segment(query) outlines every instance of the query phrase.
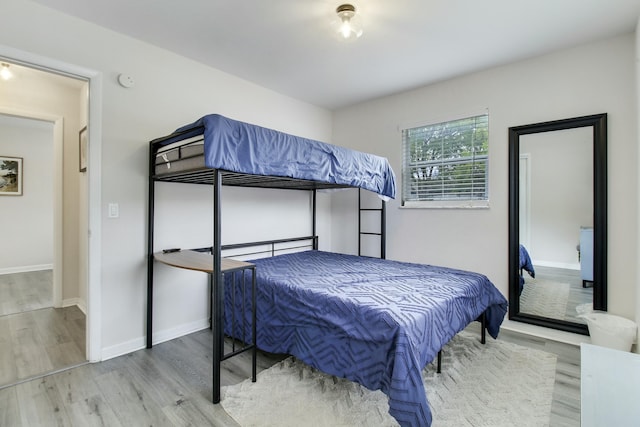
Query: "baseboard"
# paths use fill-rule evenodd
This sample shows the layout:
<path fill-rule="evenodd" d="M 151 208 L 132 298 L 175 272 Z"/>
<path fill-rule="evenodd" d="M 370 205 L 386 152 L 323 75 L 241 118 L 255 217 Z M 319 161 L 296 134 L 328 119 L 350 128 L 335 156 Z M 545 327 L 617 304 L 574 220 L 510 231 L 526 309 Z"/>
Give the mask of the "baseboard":
<path fill-rule="evenodd" d="M 533 260 L 532 262 L 534 266 L 548 267 L 580 271 L 580 263 L 563 263 L 551 261 L 537 260 Z"/>
<path fill-rule="evenodd" d="M 152 342 L 155 345 L 195 332 L 205 329 L 209 327 L 209 323 L 208 319 L 201 320 L 185 324 L 172 328 L 157 332 L 153 334 Z M 102 355 L 101 362 L 130 353 L 146 348 L 146 337 L 142 337 L 102 349 Z"/>
<path fill-rule="evenodd" d="M 578 346 L 583 342 L 590 343 L 590 337 L 585 335 L 562 331 L 516 321 L 505 319 L 501 326 L 501 330 L 516 332 L 548 340 L 560 342 L 567 344 Z"/>
<path fill-rule="evenodd" d="M 0 275 L 20 273 L 47 270 L 53 270 L 53 264 L 41 264 L 43 265 L 38 265 L 24 266 L 14 267 L 0 268 Z"/>
<path fill-rule="evenodd" d="M 77 306 L 85 315 L 86 317 L 86 305 L 85 301 L 80 298 L 70 298 L 62 301 L 62 306 L 63 308 L 73 306 Z"/>

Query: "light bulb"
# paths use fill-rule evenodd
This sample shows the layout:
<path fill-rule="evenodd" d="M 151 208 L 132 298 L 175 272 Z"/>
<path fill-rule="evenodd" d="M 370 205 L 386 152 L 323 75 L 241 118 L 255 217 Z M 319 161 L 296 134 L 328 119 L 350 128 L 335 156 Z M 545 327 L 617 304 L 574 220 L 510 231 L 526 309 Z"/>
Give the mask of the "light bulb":
<path fill-rule="evenodd" d="M 9 68 L 9 64 L 5 63 L 1 64 L 0 73 L 0 77 L 4 80 L 9 80 L 13 75 Z"/>
<path fill-rule="evenodd" d="M 344 38 L 349 38 L 351 34 L 351 30 L 352 31 L 349 19 L 344 19 L 341 26 L 340 31 L 340 32 Z"/>
<path fill-rule="evenodd" d="M 338 33 L 344 39 L 354 39 L 360 37 L 363 33 L 361 20 L 359 15 L 356 14 L 356 10 L 354 6 L 350 4 L 342 4 L 335 9 L 338 17 L 336 24 L 336 29 Z"/>

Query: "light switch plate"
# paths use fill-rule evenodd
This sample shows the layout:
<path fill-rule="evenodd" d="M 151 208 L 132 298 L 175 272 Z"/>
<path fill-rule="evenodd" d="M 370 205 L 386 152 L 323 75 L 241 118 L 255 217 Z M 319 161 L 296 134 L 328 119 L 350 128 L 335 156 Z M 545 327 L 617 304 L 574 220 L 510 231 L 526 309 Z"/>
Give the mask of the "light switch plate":
<path fill-rule="evenodd" d="M 118 218 L 119 216 L 119 207 L 118 203 L 109 203 L 108 208 L 108 217 L 111 218 Z"/>

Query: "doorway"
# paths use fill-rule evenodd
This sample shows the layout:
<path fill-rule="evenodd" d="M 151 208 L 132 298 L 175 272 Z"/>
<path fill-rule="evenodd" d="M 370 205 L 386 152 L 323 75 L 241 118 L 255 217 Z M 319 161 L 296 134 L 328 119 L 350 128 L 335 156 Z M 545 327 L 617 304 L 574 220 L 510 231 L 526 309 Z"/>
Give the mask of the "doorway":
<path fill-rule="evenodd" d="M 0 339 L 3 343 L 5 361 L 11 362 L 0 379 L 0 388 L 9 380 L 20 381 L 83 363 L 87 360 L 86 316 L 87 310 L 87 266 L 88 193 L 85 176 L 78 169 L 78 135 L 78 129 L 87 124 L 88 81 L 2 60 L 8 63 L 13 75 L 10 80 L 0 81 L 0 111 L 5 119 L 0 123 L 6 126 L 9 119 L 37 127 L 48 127 L 51 149 L 51 153 L 28 146 L 28 133 L 0 141 L 0 157 L 4 151 L 21 154 L 21 167 L 22 193 L 13 197 L 12 206 L 18 216 L 33 220 L 38 213 L 42 222 L 49 222 L 49 229 L 41 229 L 34 225 L 16 235 L 9 235 L 7 242 L 15 249 L 16 259 L 3 258 L 5 265 L 0 265 L 0 283 L 26 292 L 16 293 L 3 304 L 13 312 L 0 313 Z M 48 212 L 42 203 L 46 202 L 47 194 L 37 191 L 48 188 L 51 194 Z M 48 158 L 49 165 L 38 163 L 38 157 Z"/>

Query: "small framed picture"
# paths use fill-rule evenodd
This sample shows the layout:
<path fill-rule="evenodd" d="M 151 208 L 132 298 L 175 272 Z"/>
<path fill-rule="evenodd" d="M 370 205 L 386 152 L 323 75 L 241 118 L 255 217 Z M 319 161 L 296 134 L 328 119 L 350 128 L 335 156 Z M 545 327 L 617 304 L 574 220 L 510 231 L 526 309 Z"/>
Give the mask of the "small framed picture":
<path fill-rule="evenodd" d="M 86 172 L 87 168 L 88 145 L 87 128 L 85 125 L 79 132 L 79 172 Z"/>
<path fill-rule="evenodd" d="M 0 156 L 0 195 L 15 196 L 21 196 L 23 191 L 23 158 Z"/>

